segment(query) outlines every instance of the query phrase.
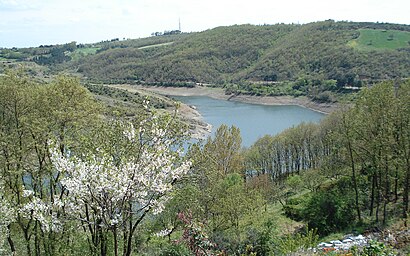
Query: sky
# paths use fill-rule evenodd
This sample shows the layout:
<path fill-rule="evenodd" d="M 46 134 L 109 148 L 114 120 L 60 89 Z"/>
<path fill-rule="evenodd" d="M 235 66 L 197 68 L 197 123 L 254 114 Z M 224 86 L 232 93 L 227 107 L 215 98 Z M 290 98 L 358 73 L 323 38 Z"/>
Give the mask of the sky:
<path fill-rule="evenodd" d="M 0 0 L 0 47 L 26 47 L 53 44 L 61 44 L 75 41 L 79 43 L 90 43 L 117 38 L 138 38 L 149 37 L 152 32 L 162 32 L 166 30 L 175 30 L 179 28 L 179 19 L 182 32 L 193 32 L 202 31 L 220 26 L 225 26 L 237 24 L 247 24 L 306 23 L 331 19 L 338 21 L 362 21 L 410 24 L 410 1 L 406 0 L 263 0 Z"/>

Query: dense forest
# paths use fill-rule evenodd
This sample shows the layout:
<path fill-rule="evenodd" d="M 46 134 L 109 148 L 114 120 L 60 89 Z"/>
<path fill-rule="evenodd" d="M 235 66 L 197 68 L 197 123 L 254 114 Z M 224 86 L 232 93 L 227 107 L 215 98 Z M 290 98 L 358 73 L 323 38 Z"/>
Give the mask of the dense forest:
<path fill-rule="evenodd" d="M 0 231 L 1 253 L 23 255 L 286 255 L 294 252 L 313 254 L 309 248 L 315 247 L 320 239 L 333 233 L 372 232 L 394 224 L 396 233 L 406 228 L 409 216 L 410 160 L 410 84 L 408 80 L 400 83 L 384 82 L 361 91 L 354 105 L 331 114 L 319 124 L 304 123 L 273 136 L 266 135 L 249 148 L 242 148 L 240 130 L 235 127 L 220 126 L 212 138 L 193 144 L 184 152 L 183 145 L 189 138 L 187 127 L 172 114 L 155 111 L 158 102 L 122 92 L 87 86 L 99 94 L 93 95 L 74 77 L 60 76 L 49 82 L 40 82 L 19 71 L 8 71 L 0 77 L 0 181 Z M 393 244 L 375 242 L 369 247 L 352 248 L 351 252 L 357 255 L 396 255 L 399 251 L 408 253 L 408 233 L 400 233 Z M 116 102 L 109 104 L 100 95 L 111 95 Z M 135 104 L 132 112 L 126 110 L 130 103 Z"/>
<path fill-rule="evenodd" d="M 79 71 L 88 77 L 108 81 L 116 80 L 140 81 L 150 83 L 163 83 L 192 82 L 217 84 L 233 82 L 237 83 L 261 81 L 269 82 L 282 81 L 295 81 L 299 79 L 304 79 L 309 81 L 335 80 L 338 86 L 359 86 L 363 80 L 370 80 L 403 77 L 408 77 L 409 63 L 409 46 L 408 42 L 401 48 L 388 51 L 360 51 L 347 44 L 360 36 L 360 29 L 376 29 L 388 34 L 387 30 L 392 31 L 398 30 L 408 34 L 410 30 L 409 26 L 400 25 L 362 23 L 352 23 L 327 21 L 302 25 L 287 25 L 281 24 L 269 26 L 255 26 L 247 25 L 224 27 L 217 28 L 199 33 L 186 35 L 173 43 L 164 47 L 139 49 L 138 46 L 125 48 L 115 47 L 92 56 L 78 65 Z"/>

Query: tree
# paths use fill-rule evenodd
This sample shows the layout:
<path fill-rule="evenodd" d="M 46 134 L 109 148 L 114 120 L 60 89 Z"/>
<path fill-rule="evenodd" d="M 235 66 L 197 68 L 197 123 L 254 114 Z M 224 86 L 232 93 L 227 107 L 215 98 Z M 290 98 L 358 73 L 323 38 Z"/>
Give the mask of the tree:
<path fill-rule="evenodd" d="M 240 152 L 242 140 L 240 135 L 240 131 L 237 127 L 233 126 L 229 128 L 225 125 L 221 125 L 217 130 L 215 134 L 215 138 L 213 140 L 210 136 L 207 142 L 204 147 L 204 154 L 208 157 L 211 162 L 211 165 L 221 178 L 230 173 L 243 173 L 244 167 L 243 163 L 243 159 Z"/>
<path fill-rule="evenodd" d="M 163 115 L 159 116 L 148 108 L 148 103 L 141 107 L 138 115 L 132 119 L 119 116 L 102 116 L 102 107 L 98 105 L 88 91 L 82 87 L 77 79 L 63 76 L 58 78 L 49 84 L 34 83 L 21 72 L 8 71 L 0 80 L 0 176 L 2 183 L 0 187 L 1 209 L 0 234 L 1 242 L 7 240 L 9 252 L 28 255 L 50 255 L 84 253 L 95 255 L 106 255 L 112 247 L 113 254 L 118 255 L 121 249 L 123 255 L 130 255 L 134 248 L 133 237 L 145 217 L 162 211 L 164 204 L 170 196 L 174 186 L 189 169 L 190 163 L 181 156 L 182 141 L 185 139 L 183 127 L 170 116 Z M 21 244 L 25 244 L 25 251 L 21 248 Z M 21 238 L 23 242 L 14 242 Z M 88 242 L 89 248 L 83 245 Z"/>
<path fill-rule="evenodd" d="M 68 214 L 79 220 L 85 229 L 89 231 L 95 247 L 99 246 L 101 255 L 107 255 L 107 231 L 113 234 L 114 254 L 118 255 L 119 241 L 122 241 L 123 255 L 130 255 L 133 249 L 132 242 L 133 235 L 144 218 L 150 213 L 156 214 L 161 212 L 170 196 L 174 184 L 186 174 L 190 167 L 190 162 L 182 159 L 180 153 L 172 149 L 174 141 L 168 138 L 170 132 L 161 119 L 151 115 L 149 120 L 144 120 L 133 125 L 121 122 L 111 122 L 107 128 L 107 145 L 115 143 L 116 151 L 95 145 L 94 153 L 80 155 L 71 153 L 62 154 L 56 149 L 52 149 L 52 160 L 55 170 L 62 173 L 64 177 L 61 181 L 62 187 L 69 192 L 63 203 Z M 126 145 L 126 149 L 120 147 Z"/>

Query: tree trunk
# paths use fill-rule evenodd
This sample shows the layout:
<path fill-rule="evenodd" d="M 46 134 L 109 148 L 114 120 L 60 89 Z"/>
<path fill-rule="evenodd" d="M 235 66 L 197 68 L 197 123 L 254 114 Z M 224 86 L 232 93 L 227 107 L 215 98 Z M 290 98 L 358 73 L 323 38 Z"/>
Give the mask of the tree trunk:
<path fill-rule="evenodd" d="M 399 169 L 396 163 L 395 168 L 395 174 L 394 191 L 395 198 L 394 200 L 395 204 L 398 200 L 398 195 L 399 173 Z"/>
<path fill-rule="evenodd" d="M 403 200 L 403 219 L 405 220 L 405 224 L 407 227 L 407 221 L 409 205 L 409 199 L 410 181 L 410 164 L 409 159 L 406 159 L 407 168 L 406 173 L 406 175 L 404 183 Z"/>
<path fill-rule="evenodd" d="M 372 186 L 371 188 L 370 209 L 369 215 L 372 216 L 373 216 L 374 206 L 375 197 L 376 181 L 377 183 L 376 178 L 376 174 L 373 174 L 372 177 Z"/>
<path fill-rule="evenodd" d="M 117 256 L 118 256 L 118 244 L 117 231 L 117 227 L 118 226 L 114 225 L 113 230 L 114 247 L 114 255 Z"/>
<path fill-rule="evenodd" d="M 15 255 L 16 253 L 16 251 L 14 243 L 10 235 L 10 225 L 8 225 L 7 228 L 8 231 L 7 240 L 10 247 L 10 249 L 12 253 L 12 255 Z"/>
<path fill-rule="evenodd" d="M 355 164 L 353 156 L 353 151 L 350 140 L 348 142 L 348 147 L 349 155 L 351 163 L 352 176 L 352 180 L 355 192 L 355 204 L 358 220 L 360 222 L 362 222 L 360 207 L 359 202 L 359 194 L 356 177 L 356 171 Z"/>
<path fill-rule="evenodd" d="M 390 187 L 389 176 L 389 172 L 387 156 L 385 156 L 385 189 L 383 213 L 383 225 L 386 225 L 387 217 L 387 206 L 390 200 L 389 195 L 390 197 Z"/>
<path fill-rule="evenodd" d="M 381 186 L 381 176 L 376 174 L 376 217 L 376 223 L 379 223 L 379 215 L 381 194 L 380 190 L 381 190 L 380 186 Z M 380 169 L 379 167 L 379 171 L 380 173 Z"/>

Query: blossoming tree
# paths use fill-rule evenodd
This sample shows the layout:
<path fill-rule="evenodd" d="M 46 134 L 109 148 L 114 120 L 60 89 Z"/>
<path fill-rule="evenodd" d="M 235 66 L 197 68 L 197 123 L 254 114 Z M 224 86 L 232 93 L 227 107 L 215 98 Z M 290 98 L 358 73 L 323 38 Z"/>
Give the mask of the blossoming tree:
<path fill-rule="evenodd" d="M 171 197 L 174 186 L 190 169 L 190 162 L 186 160 L 180 150 L 185 137 L 183 128 L 171 115 L 158 115 L 149 109 L 147 102 L 133 118 L 103 113 L 90 94 L 73 78 L 62 77 L 50 84 L 31 83 L 20 73 L 10 72 L 0 78 L 0 180 L 4 184 L 0 188 L 0 251 L 4 243 L 9 245 L 5 253 L 30 255 L 68 255 L 81 252 L 90 255 L 100 255 L 115 254 L 130 255 L 134 249 L 133 238 L 144 218 L 152 214 L 157 214 L 163 210 L 165 202 Z M 87 253 L 84 244 L 85 240 L 89 246 Z"/>
<path fill-rule="evenodd" d="M 132 238 L 138 226 L 147 214 L 151 213 L 156 214 L 162 211 L 175 182 L 182 178 L 188 171 L 190 167 L 190 162 L 183 159 L 181 151 L 175 150 L 174 139 L 170 134 L 171 118 L 159 118 L 147 115 L 148 119 L 139 120 L 136 127 L 131 123 L 126 123 L 119 121 L 112 121 L 105 130 L 104 142 L 91 152 L 80 155 L 69 152 L 62 154 L 56 147 L 51 150 L 51 159 L 56 172 L 62 173 L 64 177 L 61 181 L 62 188 L 67 191 L 62 204 L 69 216 L 81 222 L 82 227 L 89 232 L 94 251 L 99 248 L 99 254 L 103 255 L 107 254 L 107 231 L 112 232 L 114 253 L 116 256 L 121 246 L 123 255 L 130 255 L 132 251 Z"/>

